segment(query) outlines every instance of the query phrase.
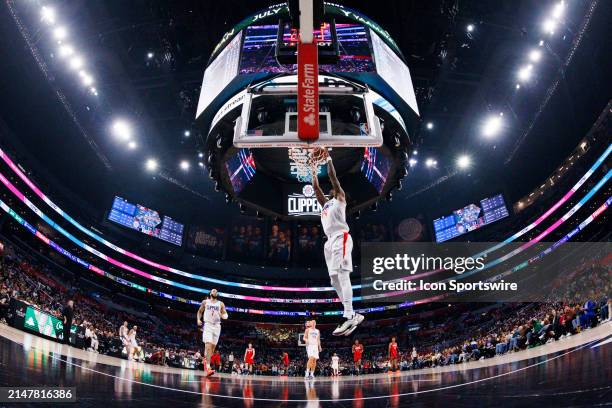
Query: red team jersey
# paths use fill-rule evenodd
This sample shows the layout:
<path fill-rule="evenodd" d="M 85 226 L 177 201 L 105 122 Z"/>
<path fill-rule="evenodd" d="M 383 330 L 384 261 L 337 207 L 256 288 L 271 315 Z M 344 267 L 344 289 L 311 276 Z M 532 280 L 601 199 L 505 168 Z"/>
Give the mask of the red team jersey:
<path fill-rule="evenodd" d="M 282 359 L 283 363 L 284 366 L 287 367 L 289 366 L 289 359 L 288 355 L 284 355 Z"/>
<path fill-rule="evenodd" d="M 354 346 L 353 352 L 354 356 L 354 361 L 356 362 L 362 359 L 363 347 L 362 345 L 356 345 L 358 346 Z"/>
<path fill-rule="evenodd" d="M 397 358 L 398 352 L 398 347 L 397 343 L 391 343 L 389 349 L 389 353 L 390 357 L 394 359 Z"/>
<path fill-rule="evenodd" d="M 245 363 L 248 364 L 254 364 L 254 349 L 247 349 L 245 355 Z"/>

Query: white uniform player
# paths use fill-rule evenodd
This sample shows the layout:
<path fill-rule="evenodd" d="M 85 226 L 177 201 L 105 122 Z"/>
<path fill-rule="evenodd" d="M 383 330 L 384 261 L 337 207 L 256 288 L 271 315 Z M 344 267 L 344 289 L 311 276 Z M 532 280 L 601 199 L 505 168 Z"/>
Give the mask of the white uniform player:
<path fill-rule="evenodd" d="M 323 206 L 321 214 L 321 221 L 324 232 L 328 239 L 324 246 L 324 252 L 326 263 L 330 277 L 339 273 L 342 269 L 348 273 L 352 272 L 352 251 L 353 243 L 346 220 L 346 201 L 340 201 L 334 197 L 326 202 Z"/>
<path fill-rule="evenodd" d="M 197 326 L 203 325 L 203 332 L 202 339 L 205 345 L 205 352 L 207 376 L 213 375 L 215 371 L 211 369 L 211 359 L 219 339 L 221 330 L 221 319 L 227 319 L 228 315 L 223 302 L 217 299 L 218 293 L 217 289 L 212 289 L 210 293 L 210 298 L 203 301 L 197 313 Z"/>
<path fill-rule="evenodd" d="M 315 328 L 308 328 L 308 337 L 306 340 L 306 349 L 308 358 L 313 358 L 317 360 L 319 359 L 319 351 L 320 331 Z"/>
<path fill-rule="evenodd" d="M 306 346 L 307 355 L 308 359 L 306 364 L 305 379 L 314 379 L 314 375 L 319 357 L 319 353 L 321 350 L 320 331 L 316 327 L 316 320 L 311 320 L 306 322 L 306 328 L 304 334 L 304 339 Z"/>
<path fill-rule="evenodd" d="M 337 376 L 339 371 L 339 358 L 335 352 L 331 359 L 331 361 L 332 375 Z"/>
<path fill-rule="evenodd" d="M 349 336 L 363 320 L 363 316 L 354 312 L 353 307 L 353 292 L 350 274 L 353 268 L 352 261 L 352 252 L 353 242 L 346 219 L 346 209 L 347 205 L 345 193 L 339 183 L 331 158 L 323 148 L 315 148 L 314 154 L 323 154 L 327 156 L 328 175 L 333 188 L 329 194 L 332 198 L 328 200 L 324 194 L 318 182 L 317 169 L 313 169 L 312 175 L 313 185 L 318 202 L 322 206 L 321 221 L 327 240 L 324 247 L 324 255 L 331 282 L 336 291 L 343 306 L 343 316 L 346 320 L 335 329 L 333 334 L 337 336 L 342 335 Z"/>
<path fill-rule="evenodd" d="M 205 299 L 204 304 L 205 308 L 203 316 L 203 334 L 202 338 L 204 343 L 210 343 L 216 346 L 220 337 L 221 327 L 221 315 L 220 311 L 221 307 L 221 302 L 218 300 Z"/>

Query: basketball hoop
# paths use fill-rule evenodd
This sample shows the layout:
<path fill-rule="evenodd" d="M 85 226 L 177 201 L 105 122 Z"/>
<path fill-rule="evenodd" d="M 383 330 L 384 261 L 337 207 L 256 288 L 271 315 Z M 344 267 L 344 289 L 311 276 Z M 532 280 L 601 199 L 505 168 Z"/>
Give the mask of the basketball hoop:
<path fill-rule="evenodd" d="M 318 173 L 320 166 L 326 162 L 328 153 L 326 148 L 318 147 L 297 147 L 288 149 L 288 155 L 292 166 L 296 172 L 295 174 L 299 182 L 308 183 L 312 182 L 312 172 L 315 167 Z"/>

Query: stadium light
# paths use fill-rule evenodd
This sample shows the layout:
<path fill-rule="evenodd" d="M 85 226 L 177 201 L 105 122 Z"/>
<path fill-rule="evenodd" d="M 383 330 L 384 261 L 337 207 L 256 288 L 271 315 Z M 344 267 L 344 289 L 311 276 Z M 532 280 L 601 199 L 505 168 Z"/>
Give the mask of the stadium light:
<path fill-rule="evenodd" d="M 94 81 L 93 77 L 88 73 L 85 71 L 81 70 L 80 72 L 79 70 L 79 75 L 81 78 L 82 82 L 85 86 L 89 86 L 93 85 Z"/>
<path fill-rule="evenodd" d="M 527 81 L 531 78 L 532 70 L 533 67 L 530 63 L 529 65 L 522 67 L 518 72 L 517 76 L 520 81 Z"/>
<path fill-rule="evenodd" d="M 147 59 L 152 59 L 154 57 L 154 53 L 151 51 L 150 50 L 147 54 Z"/>
<path fill-rule="evenodd" d="M 58 26 L 60 27 L 56 27 L 53 31 L 53 36 L 56 40 L 60 41 L 65 39 L 67 37 L 68 33 L 67 29 L 63 26 Z"/>
<path fill-rule="evenodd" d="M 520 84 L 516 84 L 515 88 L 518 90 L 519 88 L 520 90 Z"/>
<path fill-rule="evenodd" d="M 131 140 L 128 144 L 128 148 L 132 150 L 134 150 L 137 146 L 136 142 L 132 141 Z"/>
<path fill-rule="evenodd" d="M 132 135 L 132 130 L 130 125 L 124 120 L 118 119 L 113 123 L 112 128 L 113 133 L 119 140 L 126 141 L 130 139 Z"/>
<path fill-rule="evenodd" d="M 74 54 L 74 50 L 71 45 L 66 44 L 64 44 L 60 46 L 58 52 L 60 57 L 63 58 L 68 57 Z"/>
<path fill-rule="evenodd" d="M 466 155 L 461 155 L 463 156 L 458 157 L 457 161 L 457 165 L 460 169 L 464 169 L 468 168 L 471 164 L 471 159 L 470 157 Z"/>
<path fill-rule="evenodd" d="M 52 8 L 45 6 L 43 6 L 41 10 L 41 20 L 49 24 L 54 24 L 55 22 L 55 10 Z"/>
<path fill-rule="evenodd" d="M 74 56 L 70 59 L 69 63 L 69 67 L 72 69 L 76 70 L 81 68 L 84 64 L 84 63 L 83 59 L 79 56 Z"/>
<path fill-rule="evenodd" d="M 553 18 L 558 19 L 562 17 L 564 13 L 565 9 L 565 6 L 564 1 L 561 1 L 554 6 L 552 13 Z"/>
<path fill-rule="evenodd" d="M 482 133 L 485 137 L 490 137 L 495 135 L 501 130 L 503 122 L 502 121 L 502 117 L 499 115 L 492 115 L 485 121 L 483 126 Z"/>
<path fill-rule="evenodd" d="M 434 125 L 432 122 L 428 122 L 426 125 L 426 128 L 429 130 L 433 129 Z"/>
<path fill-rule="evenodd" d="M 538 44 L 540 47 L 544 46 L 544 40 L 540 40 Z"/>
<path fill-rule="evenodd" d="M 185 130 L 184 132 L 184 136 L 186 137 L 190 137 L 191 136 L 191 132 L 189 130 Z"/>
<path fill-rule="evenodd" d="M 417 150 L 413 150 L 412 154 L 414 155 L 418 155 L 418 151 Z"/>
<path fill-rule="evenodd" d="M 551 35 L 555 33 L 554 32 L 557 26 L 557 22 L 553 19 L 548 18 L 544 21 L 542 25 L 543 31 Z"/>
<path fill-rule="evenodd" d="M 145 168 L 149 171 L 153 171 L 157 170 L 158 166 L 158 162 L 154 159 L 153 158 L 149 158 L 146 162 L 145 164 Z"/>
<path fill-rule="evenodd" d="M 409 162 L 410 167 L 414 167 L 418 162 L 416 159 L 412 158 L 410 158 L 408 164 Z"/>
<path fill-rule="evenodd" d="M 180 162 L 180 167 L 182 170 L 186 171 L 188 170 L 190 166 L 188 161 L 184 160 Z"/>
<path fill-rule="evenodd" d="M 96 88 L 94 87 L 90 87 L 90 91 L 93 95 L 98 96 L 98 93 Z"/>
<path fill-rule="evenodd" d="M 541 58 L 542 54 L 540 50 L 534 49 L 529 54 L 529 60 L 533 62 L 538 62 Z"/>
<path fill-rule="evenodd" d="M 435 166 L 437 163 L 437 161 L 431 158 L 428 158 L 425 162 L 426 167 L 430 168 Z"/>
<path fill-rule="evenodd" d="M 466 28 L 467 32 L 469 33 L 473 32 L 475 28 L 473 24 L 468 24 Z"/>
<path fill-rule="evenodd" d="M 204 167 L 204 163 L 200 161 L 199 163 L 198 161 L 198 166 L 200 167 Z"/>

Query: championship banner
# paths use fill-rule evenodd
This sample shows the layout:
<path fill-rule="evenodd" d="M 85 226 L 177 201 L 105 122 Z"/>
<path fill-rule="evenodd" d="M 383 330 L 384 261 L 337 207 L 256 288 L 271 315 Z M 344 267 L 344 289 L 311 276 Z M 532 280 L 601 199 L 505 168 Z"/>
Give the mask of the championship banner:
<path fill-rule="evenodd" d="M 318 85 L 318 48 L 316 43 L 300 43 L 298 45 L 298 53 L 297 57 L 298 67 L 298 122 L 297 129 L 299 139 L 306 141 L 316 141 L 319 136 L 319 108 Z"/>

